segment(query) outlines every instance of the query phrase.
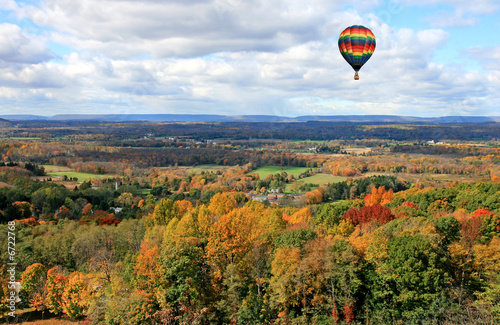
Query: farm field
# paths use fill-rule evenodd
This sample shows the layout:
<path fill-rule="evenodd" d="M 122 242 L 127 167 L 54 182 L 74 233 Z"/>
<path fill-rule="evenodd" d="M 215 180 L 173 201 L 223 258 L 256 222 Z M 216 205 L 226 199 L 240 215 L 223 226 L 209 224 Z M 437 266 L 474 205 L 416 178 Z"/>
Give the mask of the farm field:
<path fill-rule="evenodd" d="M 108 177 L 109 177 L 113 176 L 111 175 L 103 174 L 105 175 L 97 174 L 83 173 L 79 172 L 69 171 L 60 171 L 58 172 L 48 172 L 47 175 L 50 176 L 54 176 L 61 177 L 65 175 L 69 178 L 75 178 L 75 177 L 80 181 L 87 181 L 92 178 L 96 179 L 100 179 Z"/>
<path fill-rule="evenodd" d="M 301 181 L 303 181 L 306 183 L 317 184 L 321 186 L 322 185 L 330 183 L 333 183 L 345 181 L 347 178 L 342 176 L 338 176 L 324 173 L 320 173 L 315 175 L 301 179 Z"/>
<path fill-rule="evenodd" d="M 19 140 L 24 140 L 22 141 L 29 140 L 39 140 L 42 138 L 36 137 L 2 137 L 2 139 Z"/>
<path fill-rule="evenodd" d="M 342 150 L 346 151 L 348 153 L 357 154 L 355 155 L 367 154 L 371 152 L 373 150 L 370 148 L 346 148 Z"/>
<path fill-rule="evenodd" d="M 260 179 L 264 179 L 265 178 L 269 175 L 279 173 L 283 171 L 296 177 L 300 174 L 306 171 L 311 168 L 305 167 L 292 167 L 272 166 L 264 166 L 250 172 L 258 174 Z"/>
<path fill-rule="evenodd" d="M 49 165 L 43 165 L 44 168 L 46 173 L 61 172 L 73 172 L 74 170 L 72 168 L 63 166 Z"/>

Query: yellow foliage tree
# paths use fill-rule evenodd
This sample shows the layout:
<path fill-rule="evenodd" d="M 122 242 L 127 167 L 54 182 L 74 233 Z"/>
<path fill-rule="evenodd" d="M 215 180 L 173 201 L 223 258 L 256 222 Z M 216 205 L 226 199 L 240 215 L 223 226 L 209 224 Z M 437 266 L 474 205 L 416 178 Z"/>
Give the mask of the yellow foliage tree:
<path fill-rule="evenodd" d="M 312 215 L 310 211 L 307 207 L 305 207 L 294 213 L 289 219 L 289 223 L 290 225 L 301 224 L 306 224 L 312 219 Z"/>
<path fill-rule="evenodd" d="M 84 316 L 89 306 L 90 293 L 85 275 L 79 272 L 75 271 L 69 275 L 66 285 L 62 294 L 62 308 L 64 313 L 70 317 L 75 319 Z"/>
<path fill-rule="evenodd" d="M 208 208 L 211 213 L 219 217 L 224 215 L 228 213 L 236 207 L 237 203 L 235 199 L 231 196 L 226 193 L 217 193 L 211 198 Z"/>

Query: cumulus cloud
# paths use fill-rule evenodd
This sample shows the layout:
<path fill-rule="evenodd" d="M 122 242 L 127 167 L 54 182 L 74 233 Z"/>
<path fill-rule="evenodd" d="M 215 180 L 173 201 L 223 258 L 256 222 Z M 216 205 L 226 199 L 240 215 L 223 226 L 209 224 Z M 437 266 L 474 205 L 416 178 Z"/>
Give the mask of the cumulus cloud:
<path fill-rule="evenodd" d="M 53 55 L 47 45 L 41 40 L 34 35 L 24 33 L 18 25 L 4 23 L 0 25 L 0 60 L 4 62 L 15 63 L 37 63 L 51 59 Z"/>
<path fill-rule="evenodd" d="M 27 6 L 17 9 L 18 15 L 36 21 L 38 25 L 54 28 L 53 37 L 77 48 L 100 52 L 116 58 L 122 58 L 147 53 L 159 58 L 201 56 L 216 52 L 227 51 L 279 51 L 295 44 L 332 35 L 329 26 L 333 16 L 343 15 L 336 8 L 335 1 L 317 0 L 307 2 L 296 0 L 263 1 L 221 0 L 175 1 L 164 2 L 160 1 L 96 0 L 73 1 L 69 0 L 46 0 L 41 7 Z"/>

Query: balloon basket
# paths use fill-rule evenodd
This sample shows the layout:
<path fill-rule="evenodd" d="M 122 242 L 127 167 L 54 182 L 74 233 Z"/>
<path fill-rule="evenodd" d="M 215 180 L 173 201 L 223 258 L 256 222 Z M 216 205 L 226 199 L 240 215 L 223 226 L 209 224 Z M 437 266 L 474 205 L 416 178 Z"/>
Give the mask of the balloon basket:
<path fill-rule="evenodd" d="M 356 71 L 354 78 L 354 80 L 359 80 L 359 76 L 357 72 Z"/>

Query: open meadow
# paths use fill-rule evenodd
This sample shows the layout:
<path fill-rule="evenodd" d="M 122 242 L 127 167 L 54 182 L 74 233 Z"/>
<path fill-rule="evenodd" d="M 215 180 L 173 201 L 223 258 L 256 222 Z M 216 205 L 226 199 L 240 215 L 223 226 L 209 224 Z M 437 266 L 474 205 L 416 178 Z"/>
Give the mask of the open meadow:
<path fill-rule="evenodd" d="M 60 180 L 64 175 L 69 179 L 77 179 L 78 182 L 88 181 L 90 179 L 101 179 L 114 176 L 110 174 L 97 174 L 78 172 L 74 171 L 74 169 L 65 166 L 43 165 L 46 172 L 47 176 L 55 177 L 55 180 Z"/>
<path fill-rule="evenodd" d="M 264 166 L 250 172 L 251 173 L 258 174 L 260 179 L 265 179 L 267 176 L 272 175 L 278 173 L 285 172 L 290 175 L 292 175 L 296 177 L 302 173 L 303 173 L 310 169 L 311 168 L 303 167 L 293 167 L 273 166 Z"/>

